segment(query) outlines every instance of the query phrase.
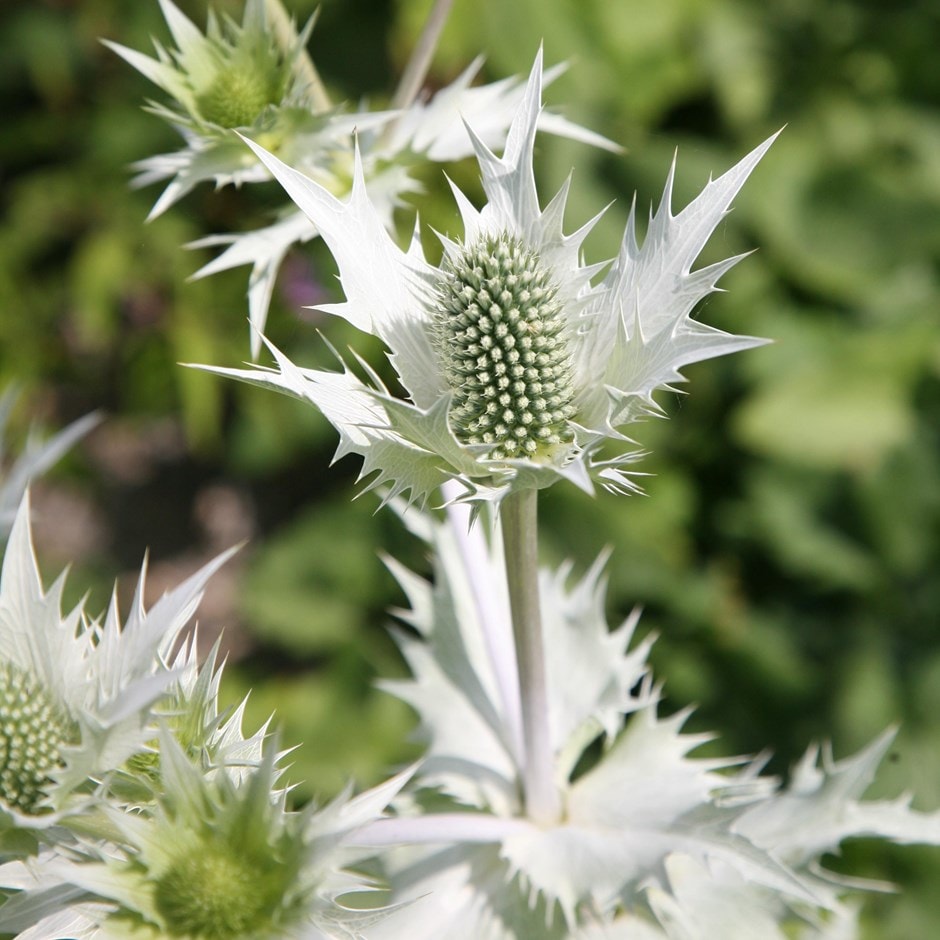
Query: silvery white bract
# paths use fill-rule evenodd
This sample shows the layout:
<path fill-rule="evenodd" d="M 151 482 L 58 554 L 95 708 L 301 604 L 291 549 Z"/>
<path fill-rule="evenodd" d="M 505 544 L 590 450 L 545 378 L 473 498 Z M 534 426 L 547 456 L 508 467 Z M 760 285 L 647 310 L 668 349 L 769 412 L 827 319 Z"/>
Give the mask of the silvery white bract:
<path fill-rule="evenodd" d="M 158 601 L 148 612 L 143 605 L 144 568 L 130 614 L 122 626 L 115 597 L 103 621 L 89 619 L 80 605 L 63 616 L 61 606 L 64 578 L 60 577 L 47 592 L 43 589 L 31 543 L 28 498 L 23 498 L 3 560 L 0 588 L 0 827 L 14 826 L 32 830 L 48 828 L 87 798 L 90 781 L 118 768 L 152 737 L 151 708 L 175 678 L 167 662 L 176 641 L 196 609 L 208 579 L 232 553 L 224 553 Z"/>
<path fill-rule="evenodd" d="M 473 135 L 492 149 L 504 146 L 507 131 L 526 94 L 526 83 L 516 76 L 479 86 L 470 84 L 477 78 L 484 61 L 482 56 L 476 59 L 450 84 L 438 90 L 428 100 L 418 99 L 400 114 L 390 126 L 388 136 L 377 142 L 386 159 L 393 159 L 396 154 L 411 153 L 435 162 L 457 161 L 472 155 L 475 147 L 466 126 L 473 128 Z M 549 110 L 543 110 L 538 117 L 538 130 L 615 152 L 622 149 L 601 135 L 586 129 Z M 542 83 L 547 87 L 568 68 L 562 63 L 546 70 Z"/>
<path fill-rule="evenodd" d="M 411 901 L 377 929 L 379 937 L 564 937 L 577 926 L 612 917 L 621 905 L 636 905 L 647 881 L 673 852 L 683 852 L 704 862 L 723 861 L 750 881 L 804 902 L 815 898 L 804 882 L 731 828 L 744 807 L 771 787 L 748 771 L 727 775 L 719 772 L 743 761 L 688 756 L 711 736 L 682 734 L 687 711 L 666 719 L 657 715 L 657 694 L 648 676 L 649 639 L 628 650 L 636 618 L 610 632 L 605 619 L 600 565 L 569 587 L 570 569 L 541 574 L 540 591 L 544 619 L 550 723 L 555 781 L 562 794 L 562 820 L 550 826 L 528 820 L 521 805 L 519 691 L 513 680 L 512 633 L 499 539 L 488 549 L 477 526 L 466 535 L 469 509 L 454 505 L 448 527 L 422 517 L 414 525 L 435 547 L 434 586 L 392 564 L 412 607 L 400 615 L 419 635 L 398 637 L 415 679 L 383 684 L 418 711 L 429 753 L 415 774 L 410 795 L 398 803 L 400 815 L 360 833 L 363 844 L 413 843 L 383 856 L 395 901 Z"/>
<path fill-rule="evenodd" d="M 25 866 L 0 871 L 0 882 L 25 891 L 11 901 L 15 910 L 4 922 L 5 907 L 0 907 L 0 929 L 52 905 L 54 898 L 67 903 L 71 891 L 82 899 L 76 911 L 50 910 L 18 936 L 22 940 L 48 938 L 52 930 L 69 929 L 72 936 L 97 940 L 166 940 L 171 937 L 205 940 L 352 940 L 383 915 L 381 911 L 356 911 L 343 906 L 342 896 L 352 891 L 370 891 L 370 885 L 344 867 L 357 856 L 347 845 L 350 833 L 376 820 L 409 776 L 409 770 L 356 797 L 345 794 L 320 809 L 311 804 L 297 813 L 285 808 L 286 791 L 278 787 L 280 755 L 271 747 L 262 762 L 248 774 L 237 778 L 223 771 L 211 778 L 190 761 L 172 738 L 164 734 L 160 744 L 162 791 L 155 807 L 134 813 L 103 807 L 113 829 L 112 844 L 45 860 L 41 871 L 26 872 Z"/>
<path fill-rule="evenodd" d="M 599 923 L 572 932 L 569 940 L 727 940 L 859 940 L 857 907 L 841 904 L 832 912 L 792 917 L 772 898 L 728 868 L 713 864 L 707 867 L 685 855 L 677 854 L 665 859 L 662 879 L 651 878 L 644 894 L 655 923 L 639 913 L 623 913 L 609 923 Z"/>
<path fill-rule="evenodd" d="M 11 897 L 0 906 L 0 931 L 15 936 L 16 940 L 48 940 L 52 938 L 68 938 L 72 940 L 86 940 L 94 935 L 97 922 L 107 916 L 110 906 L 88 900 L 84 890 L 63 885 L 54 869 L 60 858 L 54 848 L 45 848 L 34 858 L 8 862 L 0 866 L 0 889 Z"/>
<path fill-rule="evenodd" d="M 837 853 L 842 842 L 849 838 L 862 837 L 882 838 L 898 844 L 921 844 L 940 845 L 940 811 L 925 813 L 912 809 L 910 794 L 894 800 L 866 801 L 861 798 L 874 778 L 878 767 L 894 740 L 896 730 L 890 729 L 857 754 L 836 762 L 827 746 L 820 755 L 819 746 L 811 746 L 792 772 L 788 786 L 748 810 L 735 825 L 737 831 L 787 865 L 815 879 L 817 893 L 828 893 L 833 903 L 843 887 L 865 887 L 865 883 L 856 878 L 843 881 L 837 874 L 823 870 L 819 860 L 828 853 Z M 876 889 L 885 887 L 876 883 L 869 886 Z"/>
<path fill-rule="evenodd" d="M 176 108 L 151 103 L 150 109 L 173 125 L 187 141 L 184 149 L 138 161 L 135 187 L 170 180 L 148 217 L 155 218 L 202 182 L 212 181 L 218 186 L 262 182 L 271 178 L 263 166 L 230 130 L 238 127 L 339 196 L 347 192 L 352 169 L 353 135 L 358 135 L 369 192 L 388 227 L 403 195 L 418 188 L 408 171 L 417 162 L 461 159 L 473 152 L 462 118 L 479 121 L 479 131 L 492 146 L 501 145 L 524 88 L 516 78 L 471 88 L 483 60 L 479 59 L 429 100 L 417 100 L 401 111 L 372 111 L 364 104 L 351 114 L 332 105 L 305 47 L 312 31 L 313 18 L 299 34 L 279 0 L 247 0 L 242 25 L 210 15 L 205 36 L 170 0 L 159 1 L 177 48 L 169 51 L 155 40 L 156 59 L 111 41 L 105 44 L 176 100 Z M 254 231 L 209 236 L 189 244 L 191 248 L 229 246 L 194 275 L 198 278 L 246 264 L 252 265 L 248 293 L 253 358 L 257 357 L 278 270 L 289 248 L 317 237 L 317 228 L 301 213 L 285 210 L 273 224 Z M 616 146 L 556 114 L 545 113 L 541 129 L 609 149 Z M 564 66 L 553 68 L 550 79 L 562 73 Z"/>
<path fill-rule="evenodd" d="M 439 268 L 426 261 L 417 233 L 407 251 L 397 248 L 369 196 L 362 164 L 357 162 L 352 192 L 346 201 L 253 143 L 254 150 L 320 232 L 336 258 L 346 301 L 321 308 L 382 339 L 409 400 L 396 399 L 365 364 L 366 380 L 346 364 L 340 373 L 301 369 L 272 347 L 275 369 L 213 369 L 219 373 L 291 394 L 316 405 L 340 432 L 339 456 L 355 452 L 363 457 L 362 476 L 372 476 L 368 485 L 422 504 L 447 479 L 459 480 L 471 501 L 498 501 L 512 490 L 546 486 L 564 477 L 590 493 L 593 479 L 616 492 L 635 489 L 626 469 L 636 453 L 605 458 L 600 450 L 610 439 L 623 446 L 622 426 L 658 410 L 652 394 L 677 382 L 683 365 L 761 344 L 762 340 L 728 334 L 691 320 L 691 310 L 739 256 L 691 273 L 692 264 L 771 141 L 766 141 L 674 217 L 670 208 L 672 174 L 641 249 L 637 244 L 631 214 L 620 253 L 604 277 L 596 279 L 604 265 L 584 265 L 580 248 L 594 221 L 569 236 L 561 231 L 568 184 L 541 210 L 532 171 L 533 144 L 540 111 L 542 64 L 538 56 L 499 159 L 471 130 L 488 203 L 479 211 L 454 187 L 465 232 L 461 242 L 443 236 L 444 257 Z"/>
<path fill-rule="evenodd" d="M 5 538 L 11 527 L 18 507 L 30 479 L 41 474 L 56 462 L 78 440 L 90 431 L 100 420 L 96 414 L 89 414 L 75 421 L 47 440 L 42 441 L 31 432 L 22 451 L 12 462 L 7 463 L 3 438 L 8 420 L 17 395 L 13 389 L 7 389 L 0 396 L 0 538 Z"/>
<path fill-rule="evenodd" d="M 383 681 L 380 686 L 410 704 L 422 718 L 421 735 L 429 747 L 415 779 L 423 786 L 438 788 L 460 803 L 508 816 L 520 813 L 520 768 L 523 756 L 520 698 L 507 584 L 499 532 L 494 528 L 490 550 L 478 524 L 468 530 L 468 508 L 456 505 L 449 508 L 449 525 L 436 524 L 430 517 L 410 511 L 402 516 L 407 525 L 435 548 L 433 586 L 391 559 L 387 563 L 407 596 L 412 609 L 396 612 L 419 636 L 399 631 L 395 636 L 416 680 Z M 543 570 L 540 587 L 548 671 L 550 736 L 557 761 L 558 784 L 563 786 L 585 747 L 601 734 L 610 741 L 621 728 L 624 715 L 653 705 L 657 697 L 647 680 L 647 656 L 653 641 L 647 637 L 628 651 L 638 618 L 634 614 L 612 632 L 605 621 L 602 558 L 572 587 L 570 565 L 553 573 Z"/>
<path fill-rule="evenodd" d="M 556 825 L 538 824 L 526 818 L 521 801 L 519 698 L 504 570 L 497 532 L 487 545 L 479 523 L 469 528 L 469 508 L 452 504 L 447 525 L 408 511 L 404 520 L 434 548 L 433 584 L 390 562 L 411 606 L 397 615 L 416 632 L 396 636 L 414 677 L 382 684 L 417 710 L 427 753 L 407 791 L 395 803 L 399 816 L 368 827 L 358 837 L 364 845 L 395 846 L 381 856 L 396 901 L 409 902 L 372 930 L 375 940 L 485 937 L 489 940 L 536 937 L 572 940 L 715 940 L 781 940 L 802 924 L 804 938 L 849 938 L 855 917 L 842 895 L 865 884 L 826 872 L 820 861 L 850 837 L 875 836 L 898 842 L 940 843 L 940 815 L 912 811 L 909 799 L 869 802 L 861 799 L 894 735 L 888 732 L 855 757 L 817 764 L 819 748 L 810 748 L 786 787 L 760 774 L 763 762 L 690 756 L 712 736 L 681 733 L 689 710 L 661 718 L 647 663 L 649 638 L 629 649 L 636 617 L 611 632 L 606 625 L 600 564 L 571 586 L 569 566 L 540 575 L 555 786 L 562 792 L 562 818 Z"/>

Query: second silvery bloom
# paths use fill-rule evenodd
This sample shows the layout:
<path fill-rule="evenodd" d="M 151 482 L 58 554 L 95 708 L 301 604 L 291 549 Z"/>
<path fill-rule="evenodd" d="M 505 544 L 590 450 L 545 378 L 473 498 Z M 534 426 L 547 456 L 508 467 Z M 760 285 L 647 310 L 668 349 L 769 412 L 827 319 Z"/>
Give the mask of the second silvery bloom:
<path fill-rule="evenodd" d="M 102 779 L 146 746 L 152 734 L 152 709 L 177 677 L 168 664 L 173 647 L 194 612 L 209 578 L 233 552 L 223 553 L 146 610 L 143 604 L 144 566 L 131 612 L 122 624 L 114 598 L 103 620 L 90 619 L 81 604 L 62 615 L 63 576 L 48 589 L 43 588 L 31 542 L 28 497 L 24 497 L 10 535 L 0 577 L 0 835 L 0 859 L 30 853 L 35 845 L 5 841 L 14 830 L 36 833 L 56 825 L 71 813 L 81 811 Z"/>
<path fill-rule="evenodd" d="M 465 230 L 461 241 L 442 236 L 444 252 L 439 267 L 428 263 L 416 233 L 407 252 L 395 245 L 368 193 L 359 163 L 349 199 L 342 202 L 317 183 L 252 143 L 255 152 L 318 229 L 335 256 L 347 301 L 322 308 L 381 338 L 409 400 L 396 399 L 369 367 L 365 381 L 347 366 L 340 373 L 298 368 L 272 346 L 277 368 L 213 371 L 291 394 L 315 404 L 341 433 L 337 457 L 352 452 L 364 457 L 362 476 L 374 474 L 368 485 L 422 504 L 446 479 L 458 479 L 472 502 L 499 501 L 513 490 L 545 487 L 564 477 L 590 493 L 595 480 L 615 492 L 636 489 L 624 467 L 637 457 L 630 451 L 606 460 L 600 451 L 608 441 L 628 442 L 620 428 L 658 410 L 653 393 L 683 379 L 678 369 L 690 363 L 759 345 L 763 339 L 732 335 L 690 319 L 693 308 L 742 255 L 691 272 L 692 264 L 773 139 L 769 139 L 706 189 L 675 217 L 670 210 L 672 173 L 641 248 L 637 243 L 632 211 L 619 253 L 603 277 L 596 279 L 605 265 L 584 264 L 580 249 L 596 218 L 568 236 L 562 230 L 568 183 L 543 210 L 539 204 L 532 163 L 535 133 L 541 107 L 542 61 L 538 54 L 500 159 L 470 129 L 488 203 L 479 211 L 453 186 Z"/>

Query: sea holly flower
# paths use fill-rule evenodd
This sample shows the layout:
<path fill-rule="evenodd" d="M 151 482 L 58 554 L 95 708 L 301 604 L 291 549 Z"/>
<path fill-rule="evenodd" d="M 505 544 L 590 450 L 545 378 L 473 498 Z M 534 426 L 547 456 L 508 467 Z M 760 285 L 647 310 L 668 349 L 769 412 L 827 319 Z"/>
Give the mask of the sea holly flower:
<path fill-rule="evenodd" d="M 148 108 L 181 132 L 188 146 L 179 152 L 150 158 L 139 163 L 138 186 L 164 179 L 172 180 L 154 207 L 150 217 L 158 215 L 202 181 L 239 184 L 266 179 L 266 173 L 246 153 L 231 128 L 253 128 L 271 142 L 294 139 L 303 134 L 321 132 L 327 120 L 313 117 L 313 107 L 323 94 L 319 81 L 304 48 L 314 25 L 312 19 L 299 35 L 278 0 L 247 0 L 242 25 L 226 17 L 220 21 L 210 9 L 205 35 L 169 0 L 160 0 L 160 6 L 177 47 L 169 50 L 155 40 L 156 59 L 108 40 L 104 43 L 174 99 L 172 107 L 151 101 Z"/>
<path fill-rule="evenodd" d="M 478 87 L 470 86 L 483 64 L 480 58 L 428 101 L 417 99 L 393 110 L 375 111 L 364 105 L 351 112 L 332 105 L 305 47 L 313 28 L 313 18 L 299 34 L 279 0 L 247 0 L 242 25 L 210 15 L 205 35 L 169 0 L 159 1 L 177 48 L 168 50 L 156 41 L 156 59 L 113 42 L 105 43 L 175 100 L 174 107 L 151 102 L 150 109 L 178 129 L 187 143 L 183 150 L 138 161 L 135 187 L 170 180 L 148 217 L 157 217 L 201 182 L 212 181 L 218 186 L 263 182 L 270 178 L 264 166 L 231 132 L 238 127 L 339 196 L 348 192 L 353 166 L 353 134 L 358 135 L 369 190 L 388 228 L 404 195 L 419 188 L 408 172 L 417 162 L 463 159 L 473 151 L 462 118 L 473 117 L 479 132 L 493 147 L 501 144 L 524 87 L 514 77 Z M 276 276 L 289 247 L 315 239 L 319 230 L 302 213 L 287 210 L 270 226 L 243 233 L 212 235 L 189 244 L 192 248 L 227 246 L 222 253 L 195 273 L 197 278 L 246 264 L 253 265 L 248 290 L 253 356 L 257 357 Z M 617 150 L 610 141 L 548 111 L 541 120 L 542 130 Z M 551 80 L 565 69 L 559 65 L 546 76 Z"/>
<path fill-rule="evenodd" d="M 169 181 L 147 217 L 153 220 L 202 182 L 211 181 L 218 187 L 269 181 L 269 174 L 231 130 L 237 127 L 248 130 L 328 185 L 342 187 L 349 174 L 349 142 L 353 131 L 388 124 L 390 112 L 348 114 L 332 106 L 305 47 L 313 30 L 313 17 L 299 34 L 279 0 L 247 0 L 241 26 L 226 18 L 220 20 L 210 11 L 205 35 L 169 0 L 159 0 L 176 48 L 168 50 L 155 40 L 156 59 L 112 41 L 106 44 L 176 101 L 173 107 L 151 102 L 148 108 L 180 131 L 187 146 L 173 153 L 158 155 L 136 162 L 135 187 Z M 272 224 L 255 231 L 197 239 L 190 247 L 228 246 L 224 252 L 194 275 L 198 278 L 245 264 L 253 265 L 248 292 L 251 323 L 260 331 L 264 327 L 277 273 L 289 247 L 314 239 L 316 231 L 300 213 L 286 212 Z M 392 190 L 396 198 L 410 187 L 396 167 L 376 172 L 376 192 Z M 257 340 L 252 340 L 253 355 L 257 355 Z"/>
<path fill-rule="evenodd" d="M 148 612 L 142 604 L 145 568 L 141 575 L 131 613 L 122 626 L 114 598 L 103 621 L 90 619 L 80 605 L 63 616 L 61 609 L 64 580 L 61 576 L 48 591 L 43 589 L 31 543 L 28 498 L 24 498 L 13 526 L 0 577 L 0 828 L 4 842 L 15 832 L 44 830 L 59 823 L 72 811 L 88 802 L 94 783 L 135 754 L 153 733 L 150 709 L 176 677 L 167 664 L 179 635 L 195 611 L 208 578 L 232 553 L 224 553 L 158 601 Z"/>
<path fill-rule="evenodd" d="M 17 913 L 27 904 L 42 911 L 44 900 L 72 889 L 83 891 L 86 910 L 77 912 L 70 927 L 79 937 L 100 940 L 163 940 L 170 937 L 191 940 L 318 940 L 361 937 L 362 928 L 382 916 L 378 911 L 353 910 L 342 906 L 342 895 L 372 887 L 345 867 L 361 853 L 348 849 L 348 835 L 377 818 L 410 774 L 408 770 L 353 798 L 346 794 L 319 809 L 312 804 L 297 813 L 286 807 L 286 791 L 279 786 L 279 754 L 270 746 L 261 764 L 246 776 L 236 777 L 224 772 L 208 778 L 198 764 L 193 764 L 171 737 L 164 733 L 160 744 L 162 789 L 155 808 L 136 815 L 107 807 L 103 808 L 115 831 L 114 846 L 90 848 L 86 857 L 47 859 L 42 876 L 25 899 L 17 898 Z M 51 910 L 21 937 L 46 937 L 51 924 L 68 915 Z"/>
<path fill-rule="evenodd" d="M 631 212 L 620 253 L 600 280 L 602 265 L 584 264 L 580 249 L 596 218 L 569 236 L 561 231 L 568 184 L 541 210 L 532 169 L 534 139 L 541 108 L 542 62 L 538 55 L 500 159 L 470 129 L 488 203 L 479 211 L 454 187 L 465 233 L 460 241 L 442 236 L 444 258 L 438 267 L 427 261 L 417 235 L 405 252 L 394 243 L 368 194 L 364 172 L 358 162 L 350 196 L 343 202 L 313 180 L 249 140 L 256 153 L 318 229 L 335 256 L 347 301 L 321 308 L 382 339 L 408 400 L 395 399 L 371 369 L 363 380 L 348 364 L 339 372 L 300 369 L 272 346 L 276 368 L 213 371 L 293 395 L 316 405 L 340 432 L 339 456 L 352 452 L 363 456 L 363 476 L 374 474 L 368 485 L 422 504 L 447 479 L 457 479 L 474 502 L 499 501 L 510 492 L 544 487 L 564 477 L 590 493 L 594 481 L 617 492 L 636 489 L 626 468 L 638 455 L 630 451 L 606 458 L 601 451 L 609 441 L 624 445 L 622 427 L 646 415 L 660 413 L 653 393 L 683 379 L 679 370 L 686 364 L 761 344 L 762 340 L 729 334 L 691 319 L 691 311 L 741 255 L 691 272 L 692 264 L 772 140 L 767 140 L 675 216 L 670 209 L 673 171 L 642 247 L 637 244 Z"/>

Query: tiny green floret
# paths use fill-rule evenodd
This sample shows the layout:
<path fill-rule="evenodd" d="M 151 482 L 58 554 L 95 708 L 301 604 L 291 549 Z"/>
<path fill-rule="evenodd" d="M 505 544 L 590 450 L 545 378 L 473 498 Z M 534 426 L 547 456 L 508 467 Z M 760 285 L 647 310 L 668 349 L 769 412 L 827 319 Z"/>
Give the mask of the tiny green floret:
<path fill-rule="evenodd" d="M 233 940 L 244 937 L 262 936 L 271 923 L 281 897 L 272 897 L 264 866 L 273 864 L 271 859 L 254 859 L 237 856 L 227 844 L 202 845 L 178 859 L 155 884 L 154 902 L 170 936 L 196 938 L 207 940 Z"/>
<path fill-rule="evenodd" d="M 41 806 L 52 771 L 62 764 L 62 748 L 73 736 L 73 725 L 64 709 L 33 675 L 10 662 L 0 662 L 0 797 L 7 806 L 32 816 L 41 811 Z"/>
<path fill-rule="evenodd" d="M 220 69 L 208 89 L 197 96 L 196 101 L 202 117 L 207 121 L 225 128 L 249 127 L 267 106 L 280 103 L 284 85 L 274 68 L 265 68 L 265 63 L 256 63 L 245 56 L 244 61 L 236 61 L 227 67 Z"/>
<path fill-rule="evenodd" d="M 574 439 L 568 421 L 575 412 L 570 358 L 563 315 L 556 288 L 536 254 L 511 235 L 487 236 L 444 261 L 439 286 L 440 306 L 435 329 L 435 340 L 446 381 L 453 394 L 450 416 L 455 436 L 465 444 L 494 445 L 489 459 L 543 458 Z"/>

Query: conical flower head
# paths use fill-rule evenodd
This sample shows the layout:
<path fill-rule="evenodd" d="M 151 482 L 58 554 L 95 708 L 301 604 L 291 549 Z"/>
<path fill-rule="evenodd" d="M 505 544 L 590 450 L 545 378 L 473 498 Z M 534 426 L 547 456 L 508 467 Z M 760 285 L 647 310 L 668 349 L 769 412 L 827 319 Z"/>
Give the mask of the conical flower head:
<path fill-rule="evenodd" d="M 88 618 L 80 605 L 64 616 L 60 611 L 64 579 L 58 579 L 49 591 L 43 589 L 32 547 L 29 524 L 29 500 L 25 497 L 15 520 L 3 562 L 0 584 L 0 824 L 30 829 L 48 828 L 84 799 L 94 780 L 122 765 L 151 735 L 151 708 L 175 678 L 167 659 L 194 611 L 209 577 L 231 553 L 220 556 L 147 610 L 142 605 L 143 575 L 130 616 L 122 625 L 114 602 L 102 623 Z"/>
<path fill-rule="evenodd" d="M 291 903 L 284 903 L 289 887 L 296 885 L 302 865 L 305 845 L 300 834 L 302 818 L 288 813 L 276 793 L 277 772 L 272 754 L 241 788 L 224 772 L 209 784 L 201 769 L 191 764 L 169 737 L 161 745 L 163 792 L 157 814 L 148 825 L 125 833 L 136 851 L 134 864 L 113 866 L 111 872 L 118 886 L 122 873 L 133 879 L 141 868 L 145 869 L 140 886 L 142 914 L 162 925 L 168 936 L 227 938 L 262 935 L 279 920 L 290 921 L 298 916 Z M 297 907 L 302 907 L 304 896 L 298 890 Z M 124 823 L 123 814 L 114 821 L 119 827 Z"/>
<path fill-rule="evenodd" d="M 574 440 L 568 422 L 574 413 L 571 366 L 562 308 L 550 274 L 541 267 L 538 256 L 513 236 L 486 237 L 445 259 L 438 288 L 440 296 L 436 319 L 432 326 L 444 380 L 453 395 L 449 421 L 456 437 L 464 444 L 491 445 L 489 459 L 533 458 Z"/>
<path fill-rule="evenodd" d="M 351 452 L 363 456 L 363 476 L 373 475 L 370 484 L 423 503 L 445 479 L 459 479 L 471 501 L 497 501 L 514 489 L 546 486 L 564 477 L 590 492 L 595 481 L 620 492 L 635 489 L 626 469 L 635 452 L 604 460 L 599 453 L 607 441 L 625 442 L 621 427 L 658 410 L 652 394 L 681 380 L 681 366 L 762 343 L 758 339 L 730 335 L 691 320 L 692 309 L 738 257 L 692 272 L 692 264 L 771 141 L 760 146 L 675 217 L 670 210 L 671 178 L 642 248 L 637 245 L 631 216 L 619 255 L 599 281 L 603 265 L 584 264 L 580 249 L 596 218 L 568 236 L 562 228 L 568 185 L 541 209 L 532 168 L 534 140 L 541 107 L 542 64 L 538 56 L 499 158 L 469 129 L 481 170 L 487 203 L 479 210 L 454 186 L 464 231 L 459 241 L 442 235 L 443 259 L 438 267 L 427 262 L 417 235 L 406 252 L 397 247 L 368 196 L 362 169 L 358 162 L 350 196 L 345 202 L 253 143 L 253 149 L 319 231 L 336 258 L 347 301 L 322 308 L 383 339 L 408 400 L 395 399 L 370 369 L 365 381 L 348 367 L 339 373 L 299 369 L 276 350 L 274 370 L 212 370 L 300 397 L 316 405 L 340 431 L 339 456 Z"/>
<path fill-rule="evenodd" d="M 319 78 L 304 48 L 313 28 L 313 18 L 299 34 L 279 0 L 247 0 L 242 23 L 210 13 L 205 34 L 169 0 L 159 2 L 176 47 L 168 49 L 155 40 L 156 58 L 107 40 L 105 44 L 172 98 L 172 104 L 150 102 L 148 109 L 180 131 L 187 146 L 174 153 L 156 155 L 135 163 L 137 186 L 170 179 L 148 217 L 155 218 L 201 182 L 212 180 L 218 186 L 267 181 L 268 174 L 233 133 L 234 128 L 252 129 L 275 150 L 295 143 L 300 152 L 316 151 L 349 135 L 348 117 L 328 112 Z"/>
<path fill-rule="evenodd" d="M 286 792 L 279 784 L 281 755 L 271 739 L 259 764 L 243 775 L 222 770 L 211 777 L 187 756 L 165 729 L 160 740 L 162 789 L 156 804 L 133 814 L 111 806 L 103 809 L 111 824 L 113 845 L 44 860 L 43 878 L 17 885 L 27 890 L 16 906 L 15 917 L 24 918 L 23 909 L 40 912 L 57 893 L 81 894 L 79 935 L 97 940 L 171 940 L 324 940 L 360 937 L 362 926 L 380 916 L 378 911 L 358 912 L 343 907 L 337 899 L 348 892 L 368 887 L 344 867 L 354 857 L 347 844 L 351 833 L 376 819 L 407 779 L 409 770 L 353 798 L 346 794 L 320 809 L 311 804 L 299 813 L 286 808 Z M 32 927 L 37 937 L 56 920 L 54 915 Z M 0 906 L 0 929 L 4 928 L 4 908 Z"/>
<path fill-rule="evenodd" d="M 37 814 L 44 800 L 46 787 L 52 783 L 51 775 L 63 762 L 63 748 L 77 743 L 77 728 L 62 703 L 29 672 L 10 662 L 0 662 L 0 800 L 9 807 L 27 814 Z"/>
<path fill-rule="evenodd" d="M 177 47 L 168 51 L 156 41 L 156 60 L 115 43 L 106 44 L 175 99 L 178 107 L 172 110 L 155 105 L 155 110 L 176 125 L 210 137 L 225 129 L 252 126 L 269 107 L 305 102 L 304 75 L 297 65 L 312 24 L 306 28 L 302 37 L 288 34 L 289 38 L 279 36 L 276 23 L 271 22 L 272 16 L 286 18 L 286 14 L 278 3 L 265 0 L 247 0 L 242 24 L 227 18 L 218 19 L 210 9 L 205 35 L 169 0 L 160 0 L 161 8 Z"/>

